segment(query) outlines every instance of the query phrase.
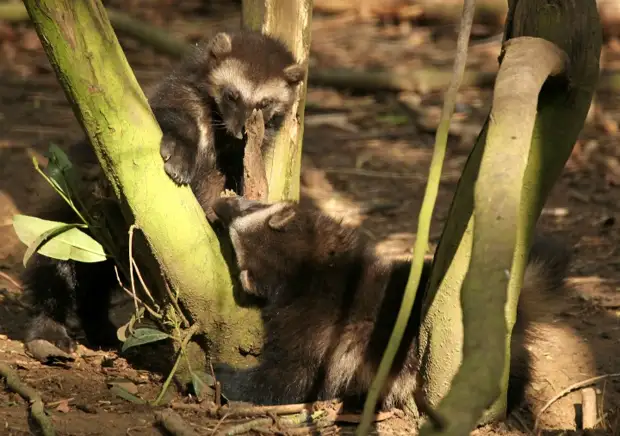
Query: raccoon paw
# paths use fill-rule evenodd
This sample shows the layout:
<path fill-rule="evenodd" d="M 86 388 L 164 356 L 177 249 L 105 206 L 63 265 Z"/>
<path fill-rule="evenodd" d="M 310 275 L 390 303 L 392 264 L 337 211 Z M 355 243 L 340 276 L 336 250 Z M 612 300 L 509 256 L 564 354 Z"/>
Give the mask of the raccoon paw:
<path fill-rule="evenodd" d="M 219 364 L 214 364 L 213 368 L 215 374 L 216 380 L 220 383 L 222 392 L 228 400 L 237 402 L 246 400 L 245 396 L 244 387 L 245 384 L 243 380 L 239 380 L 240 376 L 244 373 L 226 364 Z"/>
<path fill-rule="evenodd" d="M 164 168 L 169 177 L 178 184 L 182 185 L 190 183 L 193 177 L 195 171 L 196 153 L 192 148 L 182 143 L 178 140 L 168 135 L 164 134 L 160 146 L 160 153 L 165 163 Z"/>
<path fill-rule="evenodd" d="M 66 329 L 66 327 L 50 318 L 42 315 L 33 319 L 26 333 L 26 342 L 29 343 L 36 340 L 43 340 L 48 342 L 67 354 L 75 352 L 77 345 L 75 341 L 70 337 Z"/>

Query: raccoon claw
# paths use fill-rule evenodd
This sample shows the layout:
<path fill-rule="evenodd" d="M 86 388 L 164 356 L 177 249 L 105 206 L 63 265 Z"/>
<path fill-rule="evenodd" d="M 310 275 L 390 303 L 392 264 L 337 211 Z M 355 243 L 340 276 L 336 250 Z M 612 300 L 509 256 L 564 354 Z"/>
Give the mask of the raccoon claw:
<path fill-rule="evenodd" d="M 165 163 L 164 168 L 169 177 L 177 184 L 182 185 L 190 183 L 193 177 L 195 158 L 189 148 L 180 144 L 176 139 L 164 136 L 160 146 L 160 153 Z"/>

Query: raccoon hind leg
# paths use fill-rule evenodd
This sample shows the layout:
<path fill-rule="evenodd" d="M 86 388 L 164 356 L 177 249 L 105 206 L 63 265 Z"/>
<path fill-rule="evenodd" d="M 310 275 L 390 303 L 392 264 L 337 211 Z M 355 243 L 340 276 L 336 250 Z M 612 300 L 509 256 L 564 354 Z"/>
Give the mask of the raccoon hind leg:
<path fill-rule="evenodd" d="M 76 350 L 76 343 L 68 331 L 68 324 L 73 317 L 78 319 L 90 345 L 116 346 L 117 341 L 113 325 L 109 319 L 108 312 L 113 284 L 114 274 L 111 261 L 91 264 L 51 259 L 38 254 L 33 257 L 32 264 L 25 270 L 24 279 L 27 297 L 31 300 L 33 315 L 26 330 L 25 339 L 26 345 L 34 340 L 41 339 L 51 343 L 64 352 L 71 353 Z"/>
<path fill-rule="evenodd" d="M 68 261 L 61 261 L 50 259 L 40 255 L 35 255 L 24 273 L 25 295 L 32 307 L 32 317 L 26 329 L 24 341 L 26 345 L 35 340 L 44 340 L 54 345 L 61 350 L 68 353 L 75 351 L 76 344 L 67 331 L 67 323 L 69 316 L 76 310 L 75 293 L 75 273 L 72 263 Z"/>
<path fill-rule="evenodd" d="M 90 347 L 115 348 L 119 343 L 116 333 L 116 329 L 109 316 L 112 295 L 117 286 L 116 276 L 114 270 L 114 263 L 111 259 L 101 262 L 88 264 L 84 263 L 76 263 L 75 268 L 78 279 L 76 291 L 76 306 L 78 318 Z"/>

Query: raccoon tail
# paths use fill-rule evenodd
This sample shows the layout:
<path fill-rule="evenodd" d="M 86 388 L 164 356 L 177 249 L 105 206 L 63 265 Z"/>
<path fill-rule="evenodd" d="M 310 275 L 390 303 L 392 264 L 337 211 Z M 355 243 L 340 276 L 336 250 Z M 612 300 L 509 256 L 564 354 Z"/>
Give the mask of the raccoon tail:
<path fill-rule="evenodd" d="M 569 290 L 565 287 L 565 282 L 571 257 L 568 247 L 558 241 L 546 236 L 537 235 L 531 247 L 528 262 L 525 271 L 517 309 L 517 315 L 511 338 L 511 365 L 508 392 L 508 413 L 524 404 L 525 396 L 525 388 L 530 383 L 532 374 L 531 357 L 528 346 L 536 336 L 536 331 L 532 323 L 543 320 L 548 313 L 548 309 L 553 299 L 564 298 Z"/>

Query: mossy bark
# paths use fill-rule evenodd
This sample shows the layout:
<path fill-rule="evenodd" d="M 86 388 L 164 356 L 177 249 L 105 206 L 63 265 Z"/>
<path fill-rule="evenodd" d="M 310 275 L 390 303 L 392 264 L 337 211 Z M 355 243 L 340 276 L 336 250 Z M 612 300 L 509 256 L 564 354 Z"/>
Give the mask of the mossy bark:
<path fill-rule="evenodd" d="M 583 126 L 597 81 L 602 38 L 600 21 L 594 0 L 574 2 L 557 2 L 553 0 L 511 0 L 504 40 L 522 37 L 537 37 L 528 41 L 523 39 L 511 41 L 501 66 L 496 84 L 492 111 L 465 166 L 436 255 L 430 285 L 426 297 L 420 344 L 423 386 L 428 401 L 450 424 L 441 434 L 466 435 L 477 424 L 497 418 L 504 415 L 509 359 L 509 343 L 527 254 L 534 227 L 547 196 L 559 175 Z M 549 80 L 539 89 L 547 75 L 557 70 L 557 66 L 548 63 L 554 51 L 566 53 L 568 68 L 562 77 Z M 523 43 L 536 46 L 522 58 L 517 58 L 516 46 Z M 424 426 L 420 434 L 438 434 L 428 426 Z"/>
<path fill-rule="evenodd" d="M 286 1 L 268 0 L 242 0 L 242 21 L 244 26 L 276 37 L 283 41 L 291 50 L 297 61 L 307 66 L 310 47 L 313 0 L 290 0 Z M 277 138 L 272 155 L 265 158 L 265 163 L 269 186 L 269 201 L 290 200 L 298 200 L 300 193 L 300 179 L 305 103 L 308 73 L 306 68 L 306 74 L 302 83 L 299 87 L 299 93 L 291 115 L 285 121 L 284 126 Z"/>
<path fill-rule="evenodd" d="M 119 200 L 144 235 L 168 282 L 179 295 L 179 301 L 191 323 L 200 323 L 200 336 L 206 339 L 201 350 L 194 344 L 195 367 L 205 362 L 206 350 L 215 360 L 237 365 L 245 362 L 238 350 L 261 347 L 262 329 L 258 310 L 238 307 L 233 297 L 233 285 L 227 265 L 220 251 L 220 244 L 190 189 L 176 186 L 165 174 L 159 151 L 161 131 L 137 82 L 112 29 L 105 10 L 99 0 L 23 0 L 55 72 Z M 161 288 L 163 284 L 156 274 L 151 274 Z"/>

